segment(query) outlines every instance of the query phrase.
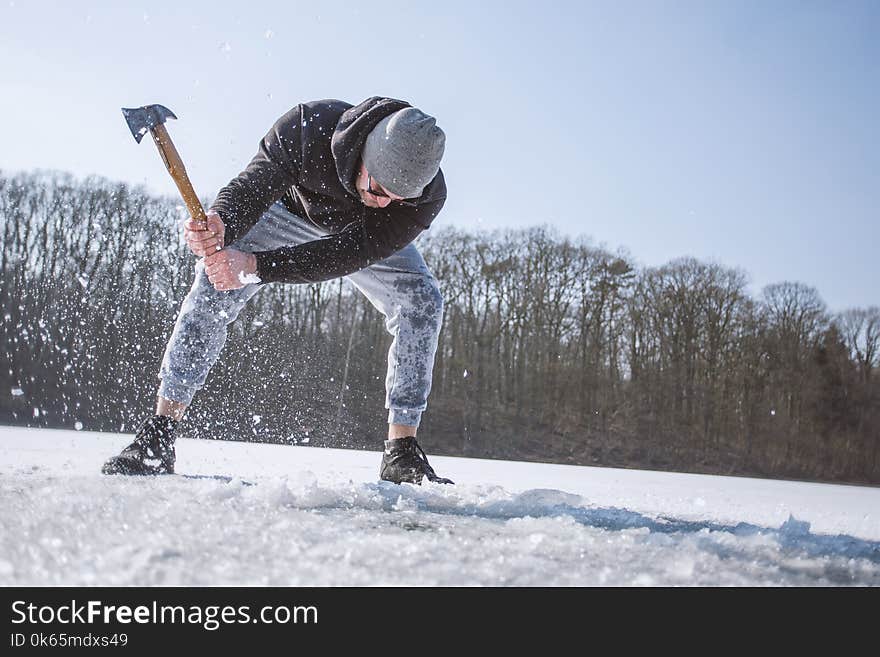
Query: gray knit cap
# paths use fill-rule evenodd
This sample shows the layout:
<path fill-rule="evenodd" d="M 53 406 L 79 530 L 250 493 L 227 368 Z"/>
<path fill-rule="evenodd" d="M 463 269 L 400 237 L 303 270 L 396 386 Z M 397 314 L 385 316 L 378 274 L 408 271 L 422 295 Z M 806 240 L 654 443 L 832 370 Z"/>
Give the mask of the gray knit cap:
<path fill-rule="evenodd" d="M 436 120 L 418 109 L 410 107 L 398 111 L 385 118 L 368 134 L 362 153 L 363 162 L 369 174 L 390 193 L 406 198 L 420 197 L 424 188 L 437 174 L 445 145 L 445 134 L 436 124 Z"/>

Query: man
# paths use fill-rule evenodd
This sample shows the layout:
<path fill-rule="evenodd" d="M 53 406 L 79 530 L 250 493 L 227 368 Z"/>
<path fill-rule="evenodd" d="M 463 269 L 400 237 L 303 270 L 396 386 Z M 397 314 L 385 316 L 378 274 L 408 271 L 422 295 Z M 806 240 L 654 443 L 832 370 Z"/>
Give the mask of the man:
<path fill-rule="evenodd" d="M 440 165 L 446 137 L 433 118 L 397 99 L 373 97 L 355 106 L 334 99 L 300 104 L 280 118 L 260 143 L 259 150 L 246 169 L 221 190 L 207 214 L 207 227 L 189 219 L 185 224 L 185 243 L 199 257 L 194 283 L 182 306 L 160 368 L 156 414 L 139 428 L 134 442 L 104 464 L 104 474 L 161 474 L 174 472 L 174 431 L 221 351 L 229 325 L 261 286 L 271 282 L 312 283 L 346 276 L 385 317 L 386 328 L 394 337 L 388 356 L 386 395 L 389 428 L 379 475 L 382 480 L 420 484 L 423 478 L 442 483 L 453 483 L 437 476 L 415 438 L 422 413 L 426 407 L 444 306 L 437 283 L 412 241 L 431 224 L 446 200 L 446 187 Z"/>

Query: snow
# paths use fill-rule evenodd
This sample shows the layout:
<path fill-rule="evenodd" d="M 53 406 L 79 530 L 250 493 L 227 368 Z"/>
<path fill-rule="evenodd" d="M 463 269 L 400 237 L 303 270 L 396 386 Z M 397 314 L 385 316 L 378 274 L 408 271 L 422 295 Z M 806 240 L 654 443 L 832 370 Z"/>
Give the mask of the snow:
<path fill-rule="evenodd" d="M 375 585 L 512 586 L 764 586 L 880 585 L 880 492 L 879 488 L 431 456 L 428 436 L 422 441 L 438 474 L 455 479 L 457 485 L 398 486 L 377 480 L 380 452 L 179 439 L 177 471 L 193 477 L 126 478 L 99 475 L 102 462 L 130 442 L 131 435 L 0 427 L 0 585 L 195 585 L 370 586 Z"/>
<path fill-rule="evenodd" d="M 253 284 L 259 284 L 261 281 L 260 277 L 256 274 L 250 273 L 246 275 L 243 271 L 238 273 L 238 277 L 239 281 L 244 285 Z"/>

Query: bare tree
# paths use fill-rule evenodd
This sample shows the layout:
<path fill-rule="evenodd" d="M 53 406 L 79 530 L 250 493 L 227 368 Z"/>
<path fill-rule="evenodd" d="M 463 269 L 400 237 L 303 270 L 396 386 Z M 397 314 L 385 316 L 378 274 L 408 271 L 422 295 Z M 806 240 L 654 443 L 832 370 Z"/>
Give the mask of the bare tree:
<path fill-rule="evenodd" d="M 859 366 L 863 379 L 866 383 L 870 381 L 873 370 L 877 367 L 880 356 L 880 307 L 873 306 L 865 309 L 860 308 L 850 309 L 839 314 L 835 320 L 839 328 L 852 357 Z"/>
<path fill-rule="evenodd" d="M 422 429 L 439 452 L 521 459 L 880 482 L 880 309 L 850 309 L 830 320 L 817 290 L 793 281 L 768 286 L 757 300 L 748 297 L 744 272 L 686 257 L 652 268 L 638 268 L 628 255 L 540 227 L 482 233 L 438 227 L 420 238 L 420 247 L 442 288 L 446 308 L 434 372 L 434 389 Z M 0 269 L 0 340 L 0 420 L 21 424 L 129 431 L 152 407 L 158 366 L 180 304 L 191 282 L 194 262 L 178 235 L 183 211 L 176 200 L 151 196 L 142 189 L 96 178 L 81 180 L 55 173 L 0 175 Z M 189 414 L 184 430 L 192 436 L 376 448 L 383 433 L 384 371 L 390 338 L 377 311 L 349 285 L 337 280 L 319 285 L 265 285 L 230 329 L 226 347 Z"/>

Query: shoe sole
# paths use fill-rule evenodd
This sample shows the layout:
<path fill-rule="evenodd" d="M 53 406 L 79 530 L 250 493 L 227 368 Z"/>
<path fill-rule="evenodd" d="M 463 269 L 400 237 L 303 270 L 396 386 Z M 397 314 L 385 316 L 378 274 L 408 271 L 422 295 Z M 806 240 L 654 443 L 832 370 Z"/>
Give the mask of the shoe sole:
<path fill-rule="evenodd" d="M 380 480 L 396 484 L 409 483 L 420 486 L 426 477 L 430 482 L 450 485 L 454 485 L 453 481 L 449 479 L 441 477 L 431 477 L 428 475 L 422 473 L 418 480 L 410 479 L 404 479 L 396 480 L 387 478 L 380 474 Z"/>
<path fill-rule="evenodd" d="M 152 468 L 132 459 L 118 457 L 114 457 L 106 462 L 102 467 L 102 474 L 107 475 L 146 476 L 156 476 L 164 474 L 173 474 L 173 470 L 169 471 L 161 470 L 157 468 Z"/>

